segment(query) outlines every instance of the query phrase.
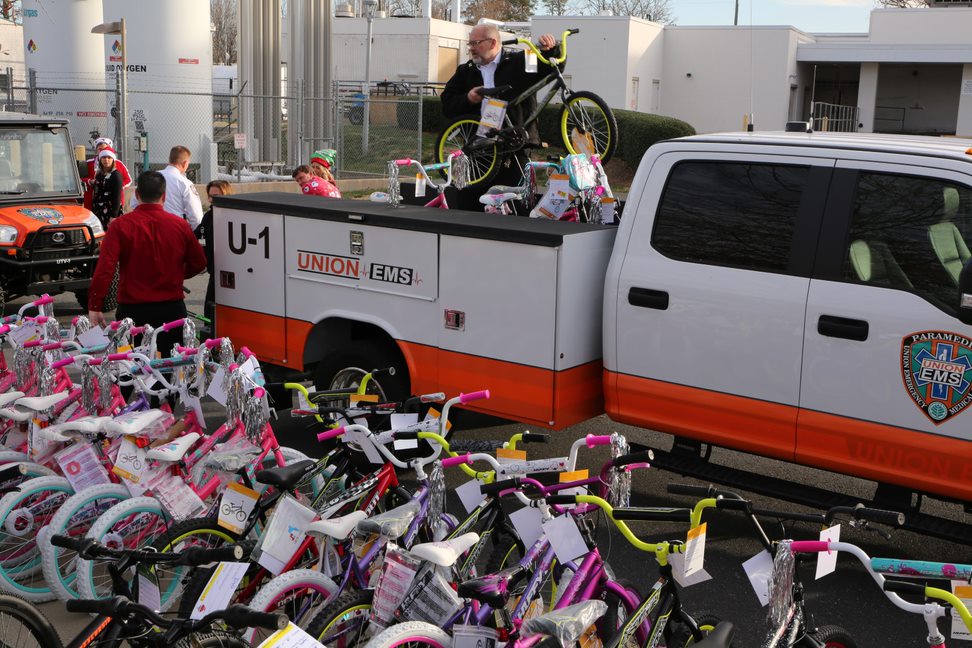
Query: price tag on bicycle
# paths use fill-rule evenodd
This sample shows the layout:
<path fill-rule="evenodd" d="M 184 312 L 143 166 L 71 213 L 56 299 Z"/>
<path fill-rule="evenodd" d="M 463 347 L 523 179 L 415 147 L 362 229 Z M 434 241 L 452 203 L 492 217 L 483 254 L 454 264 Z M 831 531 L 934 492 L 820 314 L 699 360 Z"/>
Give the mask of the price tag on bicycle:
<path fill-rule="evenodd" d="M 536 53 L 531 50 L 525 53 L 525 72 L 530 73 L 536 73 L 538 68 L 538 59 Z"/>
<path fill-rule="evenodd" d="M 261 643 L 257 648 L 319 648 L 320 645 L 316 639 L 291 622 L 287 627 L 274 633 Z"/>
<path fill-rule="evenodd" d="M 218 521 L 219 525 L 237 534 L 244 532 L 245 524 L 259 497 L 257 492 L 239 484 L 231 482 L 227 486 L 221 497 L 219 508 Z"/>
<path fill-rule="evenodd" d="M 480 125 L 477 131 L 477 136 L 484 138 L 491 129 L 498 129 L 502 126 L 507 107 L 507 102 L 496 98 L 488 98 L 482 102 Z"/>
<path fill-rule="evenodd" d="M 71 445 L 62 450 L 55 455 L 55 460 L 60 467 L 63 473 L 76 493 L 93 486 L 112 483 L 106 471 L 93 447 L 86 442 L 82 441 Z"/>
<path fill-rule="evenodd" d="M 426 194 L 426 181 L 425 176 L 421 173 L 417 173 L 415 177 L 415 182 L 414 197 L 424 197 Z"/>
<path fill-rule="evenodd" d="M 258 563 L 276 575 L 280 573 L 299 548 L 305 536 L 304 530 L 317 516 L 317 512 L 301 504 L 291 496 L 287 495 L 280 499 L 269 521 L 260 542 Z"/>
<path fill-rule="evenodd" d="M 137 566 L 137 597 L 139 604 L 143 605 L 154 611 L 161 611 L 161 595 L 156 572 L 148 565 L 144 565 Z"/>
<path fill-rule="evenodd" d="M 93 347 L 110 343 L 101 326 L 96 326 L 80 334 L 76 339 L 85 347 Z"/>
<path fill-rule="evenodd" d="M 146 450 L 139 447 L 131 438 L 126 436 L 122 439 L 114 465 L 112 469 L 113 473 L 129 482 L 135 483 L 139 483 L 146 468 Z"/>

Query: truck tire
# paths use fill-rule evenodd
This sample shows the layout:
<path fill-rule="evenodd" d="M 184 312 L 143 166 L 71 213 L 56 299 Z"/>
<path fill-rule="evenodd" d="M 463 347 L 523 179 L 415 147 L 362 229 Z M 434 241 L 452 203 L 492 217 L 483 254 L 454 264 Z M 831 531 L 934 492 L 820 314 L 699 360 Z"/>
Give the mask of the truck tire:
<path fill-rule="evenodd" d="M 117 307 L 117 293 L 119 278 L 119 273 L 117 267 L 116 268 L 114 276 L 110 284 L 104 300 L 103 312 L 114 311 Z M 89 311 L 88 303 L 89 289 L 73 291 L 78 303 L 84 311 Z"/>
<path fill-rule="evenodd" d="M 394 367 L 397 372 L 392 376 L 381 376 L 372 380 L 368 387 L 368 393 L 378 395 L 384 402 L 405 400 L 409 395 L 408 369 L 404 359 L 398 351 L 389 349 L 374 342 L 356 342 L 320 360 L 315 373 L 315 385 L 319 390 L 328 389 L 356 388 L 365 374 L 375 369 Z"/>

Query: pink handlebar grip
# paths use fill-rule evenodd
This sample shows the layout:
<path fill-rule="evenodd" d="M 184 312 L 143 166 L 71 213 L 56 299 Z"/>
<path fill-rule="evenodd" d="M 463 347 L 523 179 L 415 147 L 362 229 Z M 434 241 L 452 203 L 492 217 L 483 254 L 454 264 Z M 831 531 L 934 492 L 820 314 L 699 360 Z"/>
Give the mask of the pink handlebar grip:
<path fill-rule="evenodd" d="M 24 348 L 32 348 L 36 347 L 41 346 L 42 342 L 43 341 L 37 340 L 31 340 L 26 342 L 21 346 Z"/>
<path fill-rule="evenodd" d="M 120 353 L 110 354 L 106 357 L 108 361 L 115 361 L 126 360 L 131 358 L 131 353 Z"/>
<path fill-rule="evenodd" d="M 255 399 L 261 399 L 265 394 L 266 393 L 264 389 L 260 387 L 258 387 L 254 390 L 253 395 Z"/>
<path fill-rule="evenodd" d="M 11 328 L 9 324 L 5 324 L 7 325 L 0 326 L 0 335 L 4 334 L 10 331 Z"/>
<path fill-rule="evenodd" d="M 464 404 L 477 400 L 490 398 L 490 394 L 489 390 L 481 390 L 479 391 L 473 392 L 466 394 L 460 394 L 459 398 L 461 403 Z"/>
<path fill-rule="evenodd" d="M 53 343 L 47 344 L 42 347 L 43 350 L 46 351 L 58 350 L 62 348 L 62 342 L 55 342 Z"/>
<path fill-rule="evenodd" d="M 829 551 L 829 543 L 825 541 L 794 541 L 790 543 L 791 550 L 794 552 L 804 552 L 808 553 Z"/>
<path fill-rule="evenodd" d="M 135 336 L 142 334 L 144 332 L 145 328 L 144 326 L 140 326 L 138 327 L 134 327 L 130 329 L 130 335 L 134 337 Z"/>
<path fill-rule="evenodd" d="M 102 364 L 103 362 L 103 358 L 91 358 L 87 361 L 89 366 L 97 366 Z"/>
<path fill-rule="evenodd" d="M 611 435 L 594 435 L 588 434 L 585 439 L 585 442 L 588 448 L 592 448 L 598 446 L 610 445 L 611 441 Z"/>
<path fill-rule="evenodd" d="M 109 324 L 109 328 L 112 330 L 117 330 L 121 324 L 121 320 L 114 320 Z"/>
<path fill-rule="evenodd" d="M 50 304 L 54 302 L 54 298 L 49 295 L 45 295 L 31 303 L 38 307 L 43 305 Z"/>
<path fill-rule="evenodd" d="M 212 338 L 205 341 L 206 348 L 212 348 L 221 344 L 221 343 L 224 338 L 221 337 L 217 338 Z"/>
<path fill-rule="evenodd" d="M 33 321 L 39 324 L 45 324 L 49 320 L 49 316 L 39 316 L 33 319 Z"/>
<path fill-rule="evenodd" d="M 442 460 L 441 464 L 443 468 L 446 468 L 464 464 L 471 465 L 473 462 L 469 453 L 452 457 L 448 457 Z"/>
<path fill-rule="evenodd" d="M 248 359 L 254 356 L 253 352 L 248 349 L 248 347 L 244 346 L 240 348 L 240 353 L 245 357 Z"/>
<path fill-rule="evenodd" d="M 185 321 L 185 318 L 181 318 L 170 322 L 166 323 L 162 325 L 162 330 L 166 332 L 170 330 L 184 325 Z"/>
<path fill-rule="evenodd" d="M 399 166 L 404 166 L 409 165 L 413 163 L 413 160 L 409 159 L 410 158 L 406 158 L 404 159 L 398 159 L 394 161 L 395 164 Z"/>
<path fill-rule="evenodd" d="M 341 426 L 336 428 L 330 429 L 320 433 L 317 436 L 317 440 L 320 442 L 343 435 L 345 431 L 345 426 Z"/>
<path fill-rule="evenodd" d="M 58 369 L 65 366 L 72 364 L 75 360 L 72 358 L 67 358 L 55 362 L 51 365 L 52 369 Z"/>

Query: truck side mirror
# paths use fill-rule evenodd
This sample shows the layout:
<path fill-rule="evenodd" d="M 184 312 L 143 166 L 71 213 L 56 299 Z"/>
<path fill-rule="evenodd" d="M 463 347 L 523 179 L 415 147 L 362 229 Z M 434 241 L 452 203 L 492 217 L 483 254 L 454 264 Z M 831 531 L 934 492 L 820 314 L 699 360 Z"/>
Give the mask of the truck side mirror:
<path fill-rule="evenodd" d="M 972 324 L 972 258 L 965 263 L 959 277 L 959 301 L 958 316 L 961 321 L 966 324 Z"/>

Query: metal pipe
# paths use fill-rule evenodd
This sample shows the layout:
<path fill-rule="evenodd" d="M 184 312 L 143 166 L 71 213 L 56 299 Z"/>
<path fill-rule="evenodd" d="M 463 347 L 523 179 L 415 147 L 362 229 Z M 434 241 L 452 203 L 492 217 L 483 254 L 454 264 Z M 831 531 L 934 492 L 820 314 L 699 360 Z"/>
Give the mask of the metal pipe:
<path fill-rule="evenodd" d="M 122 70 L 120 80 L 120 98 L 119 102 L 120 136 L 120 148 L 119 153 L 122 160 L 128 160 L 127 152 L 128 148 L 128 122 L 127 118 L 128 114 L 127 61 L 127 37 L 126 20 L 123 16 L 120 21 L 122 56 Z"/>

